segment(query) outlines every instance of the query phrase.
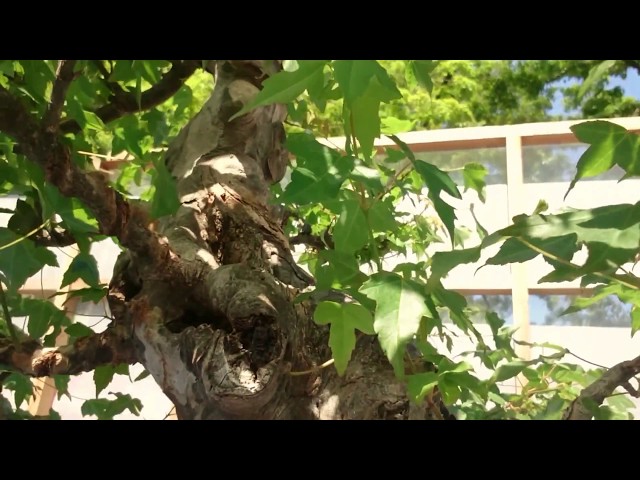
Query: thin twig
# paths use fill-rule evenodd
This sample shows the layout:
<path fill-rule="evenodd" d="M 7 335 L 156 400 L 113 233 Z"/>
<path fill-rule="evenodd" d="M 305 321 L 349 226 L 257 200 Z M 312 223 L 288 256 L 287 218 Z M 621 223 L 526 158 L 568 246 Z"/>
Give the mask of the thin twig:
<path fill-rule="evenodd" d="M 57 67 L 56 74 L 56 78 L 52 89 L 51 98 L 47 111 L 44 116 L 43 121 L 43 126 L 47 132 L 52 133 L 57 132 L 63 108 L 65 103 L 66 93 L 71 83 L 75 79 L 74 68 L 77 60 L 60 60 Z"/>
<path fill-rule="evenodd" d="M 602 369 L 607 370 L 610 368 L 587 360 L 583 358 L 568 350 L 566 350 L 566 354 L 572 355 L 573 356 L 584 362 Z"/>
<path fill-rule="evenodd" d="M 318 366 L 312 368 L 308 370 L 302 371 L 289 372 L 290 377 L 291 376 L 301 376 L 317 372 L 333 364 L 334 363 L 334 359 L 333 358 L 329 360 Z"/>
<path fill-rule="evenodd" d="M 113 82 L 109 80 L 111 74 L 104 66 L 101 60 L 95 60 L 91 62 L 98 70 L 101 73 L 103 82 L 112 93 L 117 94 L 126 94 L 126 91 L 122 89 L 122 88 L 117 82 Z"/>
<path fill-rule="evenodd" d="M 17 244 L 33 235 L 45 227 L 49 222 L 49 220 L 46 220 L 46 221 L 25 235 L 19 237 L 5 245 L 0 245 L 0 250 L 8 249 L 9 248 Z"/>
<path fill-rule="evenodd" d="M 413 164 L 409 159 L 407 164 L 400 167 L 387 181 L 382 191 L 377 194 L 375 198 L 376 200 L 380 200 L 396 186 L 399 180 L 401 180 L 403 177 L 411 172 Z"/>

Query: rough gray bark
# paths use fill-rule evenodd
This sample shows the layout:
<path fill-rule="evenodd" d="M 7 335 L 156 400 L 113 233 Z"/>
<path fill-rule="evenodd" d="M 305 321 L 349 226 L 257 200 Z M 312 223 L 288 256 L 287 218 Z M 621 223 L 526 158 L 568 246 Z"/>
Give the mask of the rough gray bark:
<path fill-rule="evenodd" d="M 130 290 L 112 306 L 124 316 L 131 315 L 135 320 L 134 332 L 139 344 L 139 358 L 175 405 L 180 419 L 239 419 L 428 418 L 429 409 L 409 405 L 404 387 L 396 380 L 375 339 L 361 338 L 345 377 L 337 377 L 334 368 L 316 369 L 330 357 L 327 328 L 314 325 L 309 304 L 293 305 L 294 296 L 314 281 L 295 265 L 287 239 L 278 221 L 271 216 L 269 205 L 269 185 L 282 179 L 287 161 L 282 123 L 285 109 L 278 105 L 262 107 L 232 121 L 228 119 L 255 96 L 268 72 L 263 62 L 218 62 L 215 89 L 200 113 L 180 133 L 169 150 L 165 161 L 177 180 L 182 204 L 178 214 L 155 227 L 182 261 L 190 285 L 173 285 L 163 280 L 154 281 L 145 259 L 134 253 L 127 255 L 126 268 L 115 273 L 112 292 Z M 291 372 L 309 371 L 303 375 L 291 376 Z"/>

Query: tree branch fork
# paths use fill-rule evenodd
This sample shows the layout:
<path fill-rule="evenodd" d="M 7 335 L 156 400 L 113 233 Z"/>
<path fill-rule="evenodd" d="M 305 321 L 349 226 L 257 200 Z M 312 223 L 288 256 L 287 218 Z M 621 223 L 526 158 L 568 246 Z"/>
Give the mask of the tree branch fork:
<path fill-rule="evenodd" d="M 640 374 L 640 355 L 634 359 L 619 363 L 609 369 L 597 380 L 582 390 L 580 394 L 572 403 L 563 416 L 564 419 L 573 420 L 587 420 L 592 418 L 594 409 L 602 404 L 607 397 L 611 396 L 618 387 L 622 387 L 631 395 L 637 398 L 640 396 L 637 390 L 633 388 L 629 382 L 630 380 Z"/>

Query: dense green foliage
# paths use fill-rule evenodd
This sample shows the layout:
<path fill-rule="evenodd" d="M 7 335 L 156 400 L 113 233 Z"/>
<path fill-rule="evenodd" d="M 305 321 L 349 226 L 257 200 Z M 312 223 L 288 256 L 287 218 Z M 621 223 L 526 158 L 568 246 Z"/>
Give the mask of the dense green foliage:
<path fill-rule="evenodd" d="M 430 65 L 422 66 L 425 77 L 430 79 L 428 85 L 420 81 L 421 70 L 403 61 L 381 61 L 403 97 L 381 105 L 380 114 L 383 133 L 397 133 L 405 131 L 457 127 L 510 124 L 578 118 L 604 118 L 637 115 L 640 107 L 638 99 L 626 95 L 622 88 L 609 86 L 611 79 L 618 77 L 626 78 L 629 69 L 638 70 L 640 65 L 633 61 L 612 61 L 601 63 L 597 61 L 565 61 L 557 60 L 535 61 L 509 61 L 503 60 L 464 61 L 458 60 L 440 61 L 432 71 Z M 319 136 L 342 135 L 341 118 L 341 100 L 329 100 L 325 103 L 314 104 L 313 97 L 303 96 L 295 111 L 307 112 L 306 122 Z M 548 114 L 556 97 L 562 98 L 565 113 L 558 115 Z"/>
<path fill-rule="evenodd" d="M 597 296 L 576 300 L 567 312 L 576 311 L 610 294 L 633 306 L 629 323 L 634 334 L 640 327 L 640 280 L 620 268 L 635 259 L 640 243 L 640 204 L 610 206 L 555 215 L 542 212 L 516 217 L 512 226 L 485 236 L 481 245 L 459 250 L 465 231 L 456 224 L 456 211 L 445 198 L 461 198 L 461 188 L 474 189 L 483 199 L 488 168 L 478 163 L 463 164 L 458 184 L 446 171 L 419 158 L 393 133 L 417 129 L 526 122 L 546 120 L 555 92 L 561 89 L 568 109 L 581 108 L 580 117 L 633 115 L 638 102 L 625 97 L 619 88 L 606 89 L 608 79 L 636 66 L 627 62 L 529 61 L 286 61 L 284 71 L 271 77 L 248 109 L 276 102 L 289 104 L 288 148 L 294 158 L 289 181 L 273 188 L 276 201 L 294 212 L 286 232 L 294 234 L 306 229 L 325 240 L 329 249 L 307 249 L 300 258 L 317 280 L 317 289 L 335 288 L 355 298 L 355 303 L 322 302 L 314 313 L 317 324 L 331 324 L 329 341 L 337 371 L 343 374 L 355 346 L 356 334 L 376 335 L 398 378 L 405 380 L 413 402 L 426 401 L 436 385 L 446 403 L 459 418 L 559 418 L 582 389 L 601 375 L 601 370 L 586 371 L 568 361 L 569 351 L 557 345 L 544 345 L 552 352 L 527 361 L 517 358 L 512 328 L 489 308 L 481 312 L 493 335 L 488 342 L 475 327 L 479 310 L 460 294 L 445 289 L 440 280 L 456 265 L 478 261 L 482 249 L 501 241 L 500 251 L 486 263 L 500 265 L 526 261 L 541 255 L 554 269 L 543 280 L 557 282 L 581 277 L 583 286 L 596 286 Z M 70 86 L 63 119 L 76 121 L 81 129 L 64 137 L 74 152 L 73 161 L 87 170 L 94 169 L 90 154 L 117 155 L 126 152 L 129 159 L 112 186 L 129 197 L 148 202 L 153 217 L 172 214 L 179 205 L 174 184 L 161 159 L 168 142 L 205 101 L 211 88 L 209 74 L 198 72 L 173 97 L 157 107 L 104 124 L 96 114 L 114 87 L 137 93 L 138 98 L 169 69 L 168 61 L 83 61 L 75 69 L 82 72 Z M 19 291 L 29 277 L 57 262 L 53 249 L 37 245 L 29 237 L 44 228 L 70 231 L 77 242 L 77 254 L 65 274 L 60 289 L 81 278 L 87 286 L 75 293 L 86 301 L 96 301 L 106 295 L 90 245 L 104 238 L 96 232 L 94 216 L 76 199 L 67 199 L 44 180 L 43 173 L 14 148 L 14 140 L 0 133 L 0 195 L 21 195 L 5 227 L 0 227 L 0 278 L 6 286 L 6 303 L 12 317 L 28 317 L 25 333 L 51 347 L 63 327 L 72 338 L 87 334 L 87 327 L 72 322 L 49 301 L 22 296 Z M 639 137 L 603 120 L 574 126 L 576 137 L 590 146 L 579 162 L 574 182 L 619 166 L 630 176 L 639 175 Z M 27 104 L 32 112 L 42 117 L 50 100 L 55 61 L 0 61 L 0 84 Z M 119 393 L 113 401 L 99 396 L 116 373 L 127 374 L 129 370 L 106 367 L 95 370 L 96 398 L 85 403 L 81 413 L 109 419 L 126 409 L 138 413 L 141 402 Z M 449 355 L 455 336 L 448 321 L 477 345 L 468 355 L 493 372 L 487 379 L 478 373 L 468 361 Z M 15 371 L 4 378 L 4 389 L 13 390 L 17 416 L 28 416 L 21 408 L 33 387 L 27 378 Z M 594 407 L 595 418 L 624 418 L 631 403 L 623 396 L 614 396 L 607 406 Z M 408 196 L 425 205 L 426 215 L 409 215 L 396 208 Z M 345 151 L 329 148 L 316 139 L 328 135 L 346 135 Z M 397 146 L 374 156 L 374 139 L 388 133 Z M 503 388 L 501 383 L 520 375 L 528 381 L 518 394 Z M 414 259 L 387 270 L 385 260 L 400 253 Z M 573 254 L 585 246 L 589 256 L 582 265 L 572 263 Z M 585 82 L 560 88 L 553 83 L 569 76 Z M 438 241 L 456 250 L 432 254 L 429 247 Z M 61 394 L 66 393 L 67 376 L 55 380 Z M 434 347 L 436 337 L 446 347 Z"/>

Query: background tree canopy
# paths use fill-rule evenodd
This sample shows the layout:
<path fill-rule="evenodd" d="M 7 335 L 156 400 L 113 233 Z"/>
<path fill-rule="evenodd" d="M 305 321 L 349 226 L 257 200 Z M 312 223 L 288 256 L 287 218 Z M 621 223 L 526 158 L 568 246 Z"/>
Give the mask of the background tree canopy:
<path fill-rule="evenodd" d="M 636 98 L 626 95 L 622 88 L 609 86 L 610 80 L 617 77 L 626 78 L 630 69 L 639 71 L 640 65 L 634 61 L 613 61 L 603 64 L 597 61 L 564 61 L 558 60 L 528 61 L 441 61 L 430 75 L 431 83 L 425 89 L 413 73 L 407 61 L 381 61 L 398 86 L 403 97 L 381 106 L 380 114 L 384 133 L 398 133 L 408 131 L 472 126 L 499 125 L 568 119 L 625 117 L 639 114 L 640 101 Z M 325 111 L 321 112 L 306 99 L 304 103 L 310 111 L 308 123 L 320 136 L 342 136 L 341 117 L 341 101 L 329 101 Z M 566 114 L 552 116 L 549 112 L 557 95 L 562 96 Z M 589 77 L 595 66 L 604 67 Z"/>
<path fill-rule="evenodd" d="M 141 363 L 175 405 L 180 419 L 259 418 L 543 419 L 624 418 L 633 404 L 616 390 L 638 395 L 629 381 L 640 372 L 640 357 L 606 369 L 586 370 L 569 362 L 572 353 L 560 346 L 544 345 L 549 352 L 532 359 L 517 358 L 512 328 L 505 325 L 506 299 L 465 298 L 440 282 L 457 265 L 476 262 L 485 248 L 501 244 L 488 264 L 505 265 L 542 257 L 554 270 L 543 278 L 550 283 L 578 279 L 596 295 L 572 301 L 548 299 L 550 313 L 561 311 L 590 323 L 582 309 L 599 301 L 603 316 L 614 307 L 628 317 L 633 334 L 640 328 L 640 280 L 626 268 L 636 260 L 640 241 L 640 204 L 613 205 L 553 214 L 543 207 L 495 233 L 478 228 L 481 244 L 469 248 L 448 198 L 461 199 L 460 184 L 484 198 L 486 184 L 505 174 L 496 160 L 415 154 L 394 134 L 414 130 L 537 122 L 560 118 L 548 114 L 557 93 L 563 95 L 567 118 L 604 118 L 637 115 L 640 102 L 609 82 L 640 68 L 640 61 L 315 61 L 140 61 L 0 61 L 0 194 L 14 199 L 0 228 L 0 378 L 0 418 L 32 418 L 23 405 L 34 392 L 30 377 L 52 376 L 60 394 L 68 393 L 69 375 L 92 371 L 97 397 L 84 402 L 81 413 L 104 419 L 142 408 L 139 400 L 118 392 L 100 396 L 116 374 L 127 374 L 131 364 Z M 640 139 L 622 127 L 602 120 L 571 128 L 583 145 L 571 184 L 606 172 L 639 175 Z M 74 254 L 57 292 L 89 302 L 109 302 L 109 324 L 103 332 L 71 321 L 57 303 L 20 291 L 31 276 L 59 264 L 56 251 L 71 246 Z M 108 285 L 102 284 L 92 244 L 109 238 L 122 250 Z M 531 181 L 545 181 L 545 168 L 576 164 L 573 158 L 537 151 Z M 491 373 L 483 377 L 468 361 L 449 354 L 458 334 L 470 338 L 476 347 L 467 354 Z M 421 214 L 406 214 L 398 206 L 409 199 L 425 207 Z M 525 383 L 518 392 L 505 390 L 502 383 L 519 375 Z M 345 144 L 332 149 L 316 139 L 345 135 Z M 395 147 L 377 151 L 373 140 L 387 133 Z M 401 254 L 414 259 L 386 270 L 386 259 Z M 490 343 L 475 328 L 481 322 L 491 327 Z M 451 251 L 432 253 L 434 243 L 445 243 Z M 574 263 L 575 252 L 587 251 L 585 263 Z M 306 248 L 296 260 L 291 251 L 296 244 Z M 24 330 L 14 320 L 26 317 Z"/>

